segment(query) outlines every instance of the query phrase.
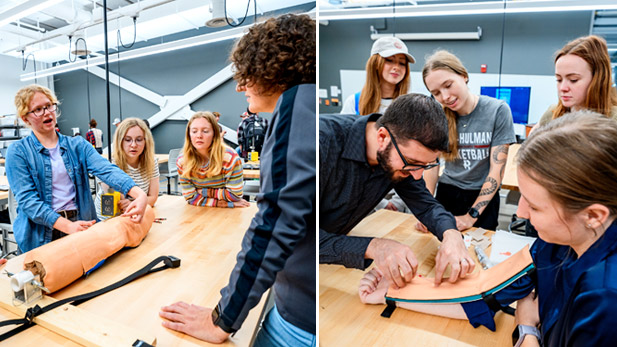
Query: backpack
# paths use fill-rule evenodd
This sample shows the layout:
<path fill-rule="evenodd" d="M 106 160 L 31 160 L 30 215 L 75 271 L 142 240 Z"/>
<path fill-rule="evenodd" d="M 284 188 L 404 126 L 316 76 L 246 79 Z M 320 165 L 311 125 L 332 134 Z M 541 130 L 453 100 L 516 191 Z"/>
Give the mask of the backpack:
<path fill-rule="evenodd" d="M 257 116 L 249 118 L 243 129 L 243 143 L 242 145 L 243 151 L 247 152 L 254 151 L 261 152 L 263 145 L 266 131 L 265 126 L 262 119 Z"/>

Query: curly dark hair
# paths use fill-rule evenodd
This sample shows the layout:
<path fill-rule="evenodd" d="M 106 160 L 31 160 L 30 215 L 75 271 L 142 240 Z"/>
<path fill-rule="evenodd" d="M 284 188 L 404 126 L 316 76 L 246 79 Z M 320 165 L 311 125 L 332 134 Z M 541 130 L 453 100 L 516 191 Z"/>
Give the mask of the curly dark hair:
<path fill-rule="evenodd" d="M 237 41 L 231 54 L 230 59 L 234 66 L 234 78 L 239 86 L 256 85 L 260 93 L 267 94 L 284 91 L 295 85 L 306 83 L 316 83 L 316 23 L 307 15 L 286 14 L 275 18 L 271 18 L 250 28 L 248 33 Z"/>

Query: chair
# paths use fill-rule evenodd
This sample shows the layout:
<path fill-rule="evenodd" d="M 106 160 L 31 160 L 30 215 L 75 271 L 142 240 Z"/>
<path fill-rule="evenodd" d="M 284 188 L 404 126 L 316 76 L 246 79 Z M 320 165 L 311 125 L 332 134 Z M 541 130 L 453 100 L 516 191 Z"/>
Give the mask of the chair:
<path fill-rule="evenodd" d="M 254 199 L 259 192 L 260 190 L 260 181 L 258 180 L 246 180 L 244 181 L 243 192 L 243 198 L 248 201 L 250 201 L 252 196 Z"/>
<path fill-rule="evenodd" d="M 179 155 L 182 149 L 171 149 L 169 153 L 168 168 L 167 172 L 160 174 L 167 178 L 167 194 L 171 196 L 171 185 L 170 183 L 172 178 L 175 178 L 175 191 L 177 191 L 178 179 L 177 167 L 176 162 Z"/>
<path fill-rule="evenodd" d="M 0 228 L 2 231 L 2 258 L 6 258 L 10 255 L 19 255 L 19 248 L 18 248 L 10 252 L 8 251 L 9 243 L 17 244 L 13 237 L 10 237 L 9 234 L 13 234 L 12 224 L 15 220 L 17 215 L 16 208 L 17 210 L 17 203 L 13 194 L 9 188 L 8 195 L 8 207 L 9 213 L 10 223 L 0 223 Z"/>

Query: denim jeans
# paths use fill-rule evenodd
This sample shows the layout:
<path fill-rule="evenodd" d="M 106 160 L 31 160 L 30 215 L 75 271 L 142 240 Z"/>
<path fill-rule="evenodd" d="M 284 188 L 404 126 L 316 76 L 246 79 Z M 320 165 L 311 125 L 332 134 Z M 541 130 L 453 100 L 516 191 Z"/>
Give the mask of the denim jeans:
<path fill-rule="evenodd" d="M 299 346 L 316 347 L 316 336 L 301 329 L 284 320 L 280 315 L 275 305 L 268 313 L 259 331 L 255 340 L 254 347 L 259 347 L 274 346 L 278 347 L 289 346 Z"/>

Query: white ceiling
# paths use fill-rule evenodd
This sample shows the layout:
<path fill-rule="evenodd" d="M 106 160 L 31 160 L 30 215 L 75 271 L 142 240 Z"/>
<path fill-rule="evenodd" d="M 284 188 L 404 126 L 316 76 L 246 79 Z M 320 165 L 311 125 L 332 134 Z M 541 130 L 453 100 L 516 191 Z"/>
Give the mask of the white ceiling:
<path fill-rule="evenodd" d="M 83 37 L 92 58 L 104 52 L 103 17 L 103 0 L 0 0 L 0 54 L 22 57 L 22 49 L 27 57 L 32 52 L 37 62 L 52 63 L 69 60 L 69 36 L 71 36 L 74 50 L 76 38 Z M 200 34 L 205 32 L 196 30 L 204 27 L 206 22 L 213 18 L 212 8 L 222 11 L 223 0 L 107 0 L 108 30 L 108 45 L 113 52 L 117 46 L 117 31 L 120 30 L 122 43 L 127 46 L 133 42 L 134 28 L 132 17 L 137 16 L 136 25 L 136 42 L 150 41 L 159 43 L 166 40 L 160 39 L 153 39 L 181 32 Z M 315 4 L 315 0 L 257 0 L 257 15 L 300 5 Z M 227 0 L 227 16 L 238 19 L 243 19 L 249 1 L 248 15 L 252 17 L 254 13 L 254 4 L 253 0 Z M 84 49 L 84 44 L 80 41 L 77 48 Z M 15 18 L 14 14 L 28 11 Z M 230 28 L 226 26 L 220 30 Z"/>

